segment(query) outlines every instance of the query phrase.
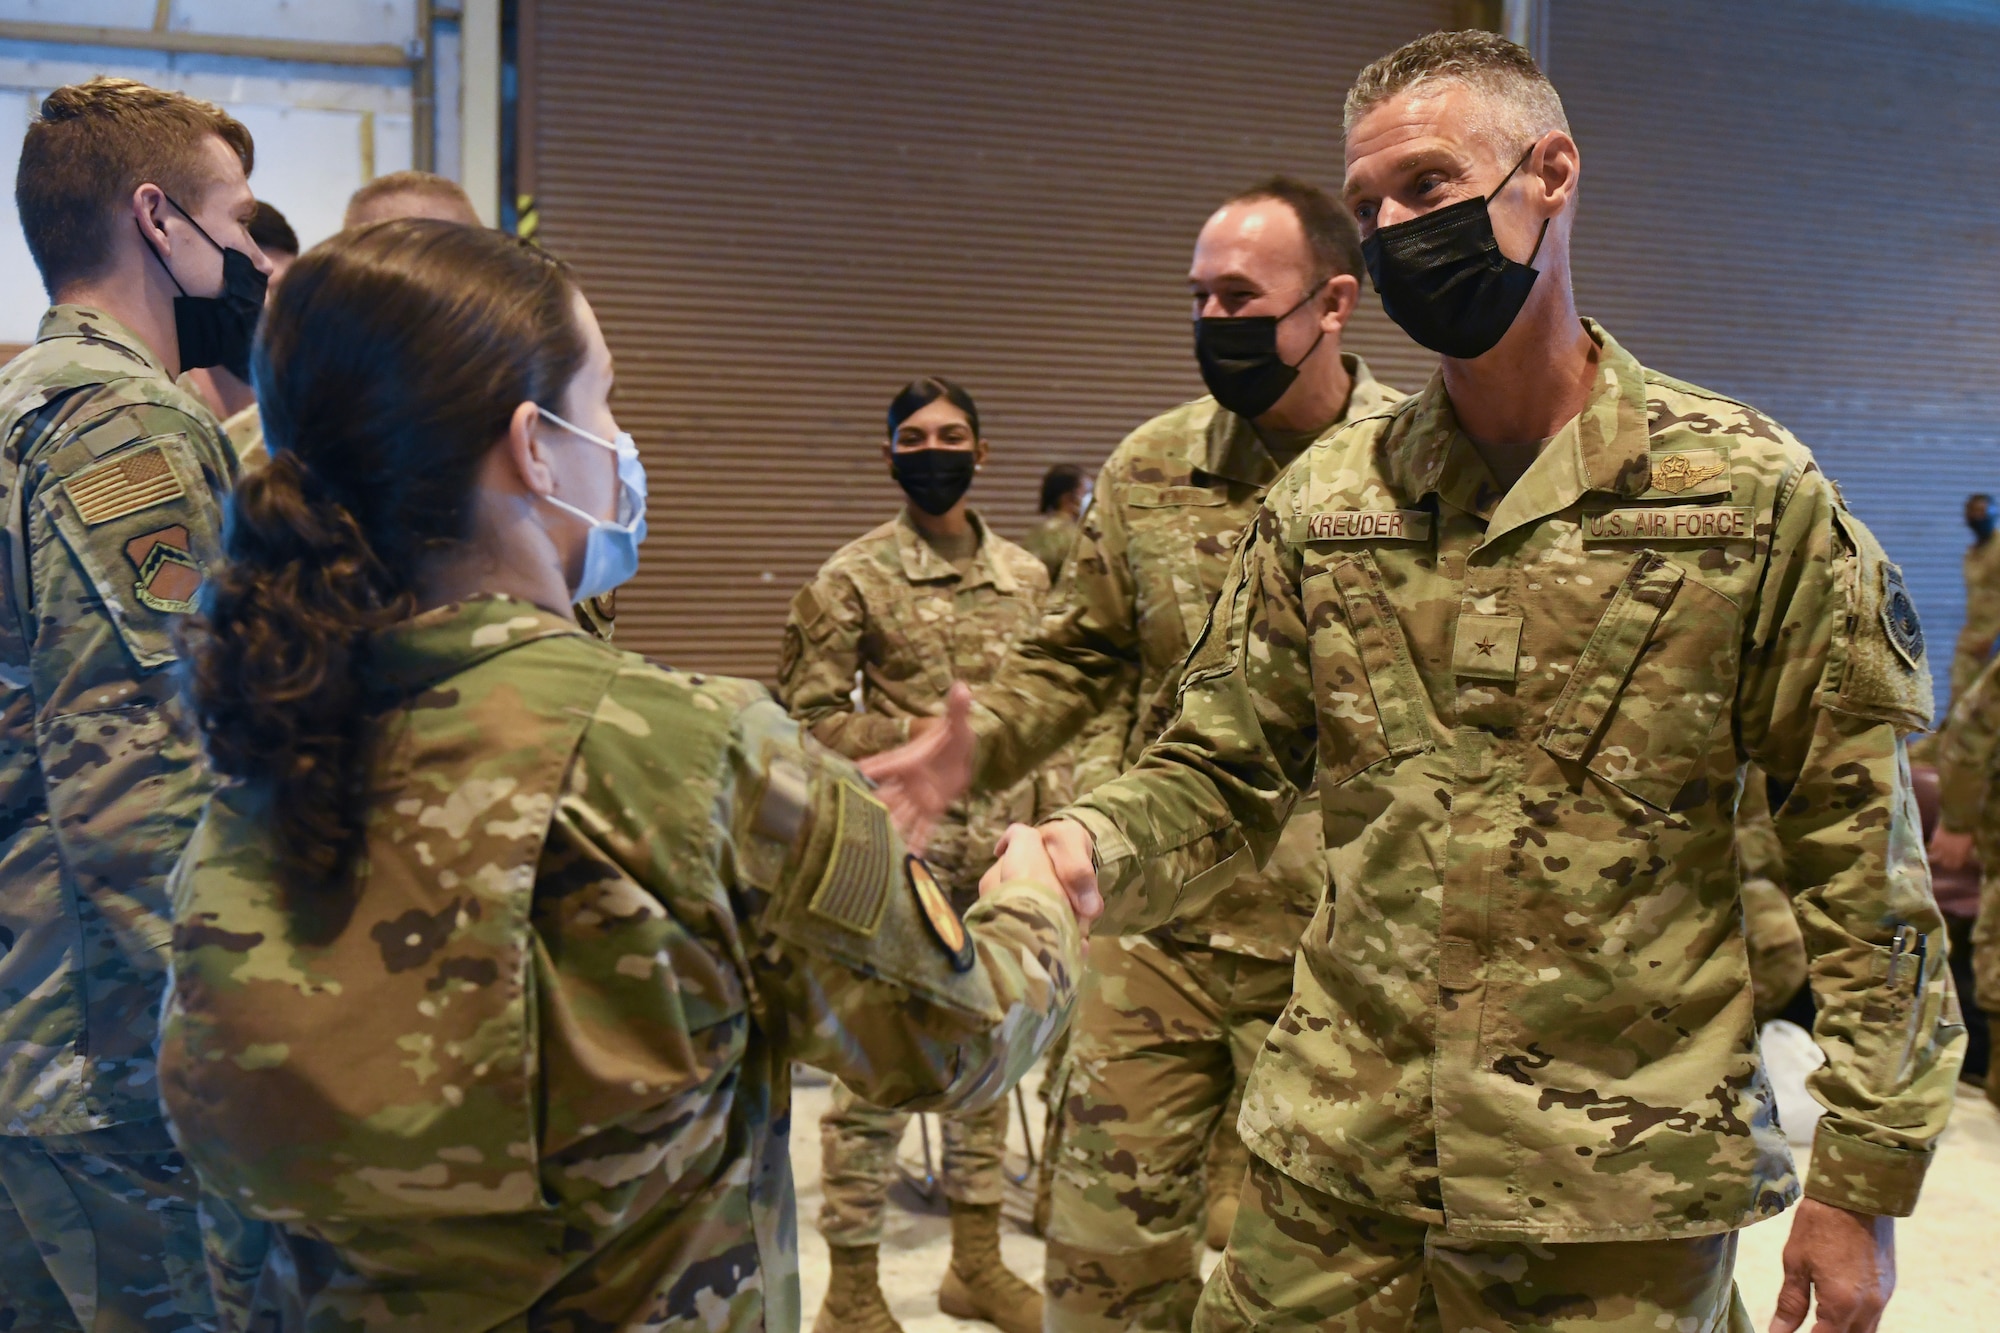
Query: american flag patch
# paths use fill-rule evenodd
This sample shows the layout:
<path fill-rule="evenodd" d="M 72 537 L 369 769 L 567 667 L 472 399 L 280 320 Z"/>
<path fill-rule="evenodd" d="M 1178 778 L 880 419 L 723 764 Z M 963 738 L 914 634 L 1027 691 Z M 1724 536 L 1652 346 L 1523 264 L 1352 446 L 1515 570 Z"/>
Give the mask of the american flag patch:
<path fill-rule="evenodd" d="M 85 524 L 93 526 L 163 503 L 182 498 L 187 493 L 172 468 L 163 446 L 155 443 L 117 457 L 79 473 L 65 482 L 65 489 Z"/>

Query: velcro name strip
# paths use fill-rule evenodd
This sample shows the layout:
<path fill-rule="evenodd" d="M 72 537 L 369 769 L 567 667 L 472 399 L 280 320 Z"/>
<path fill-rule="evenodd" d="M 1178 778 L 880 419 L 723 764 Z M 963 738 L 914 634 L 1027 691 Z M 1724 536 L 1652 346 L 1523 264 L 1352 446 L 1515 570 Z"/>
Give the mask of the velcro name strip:
<path fill-rule="evenodd" d="M 1583 514 L 1583 537 L 1588 541 L 1632 541 L 1639 542 L 1748 540 L 1754 536 L 1754 510 L 1747 506 L 1687 506 L 1679 507 L 1631 507 Z"/>
<path fill-rule="evenodd" d="M 1431 535 L 1431 514 L 1421 510 L 1337 510 L 1306 514 L 1292 520 L 1290 538 L 1295 542 L 1319 542 L 1428 541 Z"/>

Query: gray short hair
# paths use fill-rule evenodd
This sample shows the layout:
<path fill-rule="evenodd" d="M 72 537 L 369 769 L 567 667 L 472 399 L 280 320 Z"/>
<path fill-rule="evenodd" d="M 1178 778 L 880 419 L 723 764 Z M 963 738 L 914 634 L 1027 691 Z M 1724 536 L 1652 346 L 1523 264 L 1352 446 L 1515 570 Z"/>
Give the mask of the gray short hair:
<path fill-rule="evenodd" d="M 1345 97 L 1344 132 L 1351 134 L 1355 124 L 1373 108 L 1392 97 L 1424 89 L 1433 84 L 1456 83 L 1470 88 L 1490 106 L 1490 116 L 1482 127 L 1502 156 L 1521 151 L 1550 130 L 1569 131 L 1567 119 L 1558 93 L 1524 47 L 1483 29 L 1434 33 L 1418 38 L 1364 67 Z"/>

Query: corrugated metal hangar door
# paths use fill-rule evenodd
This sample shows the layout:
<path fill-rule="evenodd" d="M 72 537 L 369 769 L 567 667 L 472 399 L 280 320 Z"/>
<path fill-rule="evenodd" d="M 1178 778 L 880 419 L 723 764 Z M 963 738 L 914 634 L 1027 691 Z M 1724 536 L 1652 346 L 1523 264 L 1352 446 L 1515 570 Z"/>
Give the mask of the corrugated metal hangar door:
<path fill-rule="evenodd" d="M 1339 186 L 1341 97 L 1359 66 L 1407 38 L 1453 23 L 1453 4 L 1331 4 L 1310 0 L 1227 5 L 1180 0 L 966 0 L 965 4 L 707 0 L 522 0 L 519 35 L 522 187 L 536 194 L 543 242 L 577 265 L 618 358 L 618 416 L 640 441 L 653 482 L 652 534 L 639 578 L 619 598 L 620 643 L 683 665 L 769 679 L 789 598 L 836 547 L 893 514 L 900 499 L 878 457 L 887 400 L 909 378 L 937 372 L 964 382 L 978 399 L 994 455 L 973 500 L 1009 536 L 1027 527 L 1042 469 L 1064 459 L 1094 467 L 1134 424 L 1201 391 L 1190 353 L 1184 275 L 1195 231 L 1222 196 L 1276 169 Z M 1370 295 L 1351 343 L 1392 383 L 1415 388 L 1428 360 L 1386 323 Z"/>
<path fill-rule="evenodd" d="M 1963 606 L 1960 559 L 1969 537 L 1957 515 L 1967 492 L 2000 492 L 2000 135 L 2000 22 L 1920 16 L 1908 5 L 1779 0 L 1753 5 L 1714 0 L 1631 3 L 1561 0 L 1549 7 L 1549 72 L 1564 96 L 1585 162 L 1575 256 L 1579 302 L 1650 366 L 1755 403 L 1804 439 L 1907 574 L 1924 620 L 1941 707 Z"/>

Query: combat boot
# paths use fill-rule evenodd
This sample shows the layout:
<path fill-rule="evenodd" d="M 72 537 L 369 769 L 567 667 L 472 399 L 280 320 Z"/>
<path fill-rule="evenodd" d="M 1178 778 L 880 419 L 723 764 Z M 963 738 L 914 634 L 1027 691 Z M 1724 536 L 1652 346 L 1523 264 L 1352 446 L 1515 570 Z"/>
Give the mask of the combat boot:
<path fill-rule="evenodd" d="M 1004 1266 L 999 1245 L 1000 1206 L 951 1203 L 952 1258 L 939 1293 L 939 1309 L 948 1316 L 990 1322 L 1006 1333 L 1041 1333 L 1043 1313 L 1043 1295 Z"/>
<path fill-rule="evenodd" d="M 891 1313 L 879 1285 L 878 1245 L 850 1246 L 829 1245 L 830 1267 L 827 1293 L 813 1327 L 814 1333 L 904 1333 Z"/>

